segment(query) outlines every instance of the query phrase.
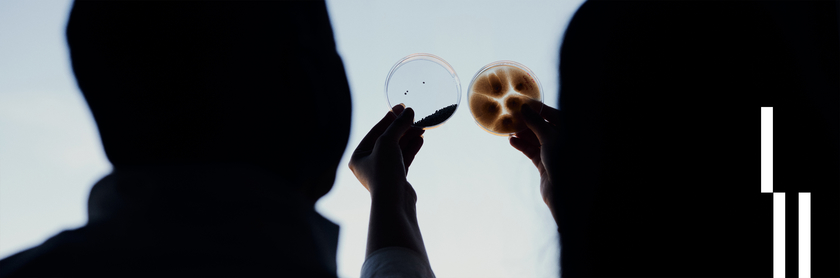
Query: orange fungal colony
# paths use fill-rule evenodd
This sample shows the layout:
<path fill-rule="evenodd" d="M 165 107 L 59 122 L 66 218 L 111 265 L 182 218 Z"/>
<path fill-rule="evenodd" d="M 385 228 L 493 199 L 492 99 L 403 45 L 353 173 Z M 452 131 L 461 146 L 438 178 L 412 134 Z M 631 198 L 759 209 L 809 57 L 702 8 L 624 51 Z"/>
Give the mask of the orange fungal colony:
<path fill-rule="evenodd" d="M 540 100 L 541 92 L 536 80 L 526 71 L 515 66 L 499 65 L 486 70 L 474 79 L 469 98 L 470 111 L 479 125 L 492 133 L 501 134 L 509 134 L 527 129 L 520 111 L 521 105 L 527 103 L 537 111 L 541 106 Z"/>

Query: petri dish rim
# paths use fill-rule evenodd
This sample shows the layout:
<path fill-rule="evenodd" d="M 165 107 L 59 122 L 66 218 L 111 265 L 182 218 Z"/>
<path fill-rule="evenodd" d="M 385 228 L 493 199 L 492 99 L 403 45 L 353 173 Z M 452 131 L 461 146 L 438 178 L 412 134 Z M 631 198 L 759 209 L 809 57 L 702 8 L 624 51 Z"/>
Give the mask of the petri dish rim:
<path fill-rule="evenodd" d="M 455 81 L 456 95 L 455 109 L 450 117 L 437 125 L 424 127 L 422 128 L 425 130 L 433 129 L 442 125 L 452 118 L 457 111 L 460 105 L 461 93 L 461 84 L 457 74 L 450 64 L 440 57 L 429 53 L 413 53 L 404 57 L 392 66 L 386 78 L 384 85 L 384 90 L 387 108 L 391 109 L 395 104 L 392 105 L 388 93 L 388 86 L 391 79 L 395 72 L 402 66 L 410 62 L 417 60 L 427 60 L 435 63 L 443 67 Z"/>
<path fill-rule="evenodd" d="M 516 133 L 500 133 L 489 130 L 479 123 L 473 114 L 472 108 L 469 104 L 469 100 L 473 93 L 472 88 L 477 78 L 486 71 L 499 66 L 512 66 L 521 69 L 531 76 L 537 84 L 540 92 L 540 96 L 539 100 L 542 104 L 544 101 L 544 92 L 538 77 L 526 66 L 515 61 L 507 60 L 499 60 L 488 64 L 479 69 L 473 77 L 468 87 L 467 95 L 467 99 L 471 117 L 472 117 L 476 125 L 488 133 L 499 136 L 510 136 Z M 537 110 L 538 114 L 543 108 L 541 105 Z"/>

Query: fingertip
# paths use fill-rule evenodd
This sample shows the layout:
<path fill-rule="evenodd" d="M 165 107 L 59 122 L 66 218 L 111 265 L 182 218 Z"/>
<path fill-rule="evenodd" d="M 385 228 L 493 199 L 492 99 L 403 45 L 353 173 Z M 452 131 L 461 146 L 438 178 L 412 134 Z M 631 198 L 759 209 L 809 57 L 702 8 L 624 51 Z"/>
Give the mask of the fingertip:
<path fill-rule="evenodd" d="M 399 115 L 392 110 L 389 110 L 383 118 L 383 120 L 388 119 L 392 120 L 397 118 L 397 115 Z"/>
<path fill-rule="evenodd" d="M 414 144 L 416 145 L 416 149 L 420 149 L 424 143 L 424 139 L 422 135 L 418 138 L 414 140 L 416 141 L 412 144 Z"/>
<path fill-rule="evenodd" d="M 511 137 L 509 141 L 510 145 L 515 149 L 527 155 L 528 154 L 524 151 L 527 149 L 527 144 L 524 143 L 521 138 Z"/>
<path fill-rule="evenodd" d="M 401 114 L 398 115 L 398 119 L 399 117 L 402 121 L 410 123 L 413 123 L 414 116 L 414 112 L 412 108 L 408 107 L 404 109 Z"/>
<path fill-rule="evenodd" d="M 401 103 L 391 107 L 393 108 L 389 111 L 395 115 L 399 115 L 404 111 L 405 107 L 405 105 Z"/>
<path fill-rule="evenodd" d="M 417 142 L 416 149 L 418 153 L 420 149 L 421 149 L 424 144 L 424 140 L 424 139 L 422 138 L 418 139 L 418 144 Z"/>
<path fill-rule="evenodd" d="M 509 137 L 509 142 L 512 147 L 519 149 L 517 148 L 520 144 L 521 142 L 521 139 L 516 137 L 511 137 L 513 136 Z"/>

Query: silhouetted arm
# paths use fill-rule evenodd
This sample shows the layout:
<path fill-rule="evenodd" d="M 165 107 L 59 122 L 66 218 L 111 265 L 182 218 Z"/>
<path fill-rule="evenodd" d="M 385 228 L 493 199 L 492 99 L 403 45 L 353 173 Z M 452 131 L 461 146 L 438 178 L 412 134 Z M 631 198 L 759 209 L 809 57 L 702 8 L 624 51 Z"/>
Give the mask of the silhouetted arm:
<path fill-rule="evenodd" d="M 540 191 L 544 201 L 550 210 L 556 222 L 560 223 L 559 215 L 556 208 L 558 205 L 554 199 L 556 187 L 560 185 L 555 182 L 557 178 L 558 162 L 557 152 L 559 147 L 560 133 L 556 125 L 560 124 L 561 112 L 544 104 L 539 114 L 532 109 L 528 104 L 523 104 L 521 111 L 528 129 L 521 132 L 517 132 L 514 137 L 510 137 L 510 144 L 515 148 L 527 156 L 533 162 L 540 174 L 541 179 L 540 184 Z"/>
<path fill-rule="evenodd" d="M 354 152 L 349 165 L 354 174 L 371 194 L 371 209 L 366 254 L 367 259 L 363 271 L 363 276 L 390 275 L 403 275 L 421 277 L 434 276 L 428 264 L 428 259 L 416 216 L 416 195 L 411 185 L 406 179 L 408 167 L 423 144 L 422 129 L 411 127 L 414 114 L 412 109 L 398 105 L 373 127 Z M 388 271 L 400 271 L 399 273 Z"/>
<path fill-rule="evenodd" d="M 569 140 L 561 127 L 566 123 L 566 115 L 560 111 L 544 105 L 539 113 L 523 104 L 521 111 L 528 129 L 516 133 L 514 137 L 510 137 L 510 143 L 513 147 L 522 152 L 533 162 L 540 174 L 540 192 L 557 225 L 562 247 L 563 275 L 569 277 L 592 276 L 590 254 L 593 249 L 590 240 L 591 209 L 593 205 L 593 188 L 588 184 L 569 183 L 569 179 L 560 175 L 568 174 L 572 171 L 579 171 L 578 166 L 571 163 L 584 163 L 580 161 L 570 161 L 568 157 L 571 153 L 565 152 L 582 146 L 566 146 Z M 560 178 L 566 178 L 562 184 Z"/>

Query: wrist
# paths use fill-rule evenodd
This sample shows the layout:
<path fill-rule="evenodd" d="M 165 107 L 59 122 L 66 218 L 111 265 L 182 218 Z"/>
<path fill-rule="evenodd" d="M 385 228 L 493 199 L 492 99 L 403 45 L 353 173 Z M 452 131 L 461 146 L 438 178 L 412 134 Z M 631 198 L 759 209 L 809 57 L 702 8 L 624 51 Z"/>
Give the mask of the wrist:
<path fill-rule="evenodd" d="M 414 201 L 410 201 L 403 198 L 390 195 L 386 195 L 373 195 L 371 199 L 371 210 L 384 214 L 409 218 L 416 217 L 416 206 Z"/>
<path fill-rule="evenodd" d="M 404 180 L 400 181 L 383 181 L 371 182 L 369 186 L 370 190 L 370 194 L 372 202 L 379 203 L 396 201 L 400 200 L 405 199 L 405 192 L 407 187 L 410 188 L 410 186 L 407 181 Z"/>
<path fill-rule="evenodd" d="M 371 210 L 379 213 L 409 219 L 416 219 L 416 195 L 410 184 L 406 181 L 394 182 L 388 184 L 379 184 L 384 186 L 377 187 L 378 190 L 371 190 Z"/>

